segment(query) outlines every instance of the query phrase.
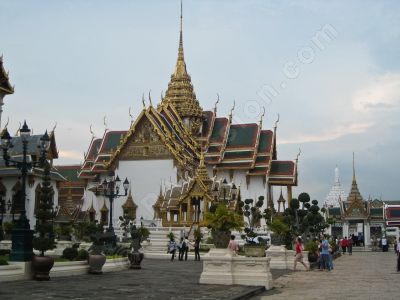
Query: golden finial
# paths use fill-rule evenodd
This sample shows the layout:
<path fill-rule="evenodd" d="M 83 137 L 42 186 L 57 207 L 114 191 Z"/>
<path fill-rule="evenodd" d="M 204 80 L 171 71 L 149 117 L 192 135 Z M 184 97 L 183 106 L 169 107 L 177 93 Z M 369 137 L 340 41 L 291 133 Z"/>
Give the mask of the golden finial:
<path fill-rule="evenodd" d="M 151 94 L 151 90 L 149 90 L 149 94 L 148 94 L 150 105 L 151 107 L 152 105 Z"/>
<path fill-rule="evenodd" d="M 217 101 L 215 102 L 214 109 L 214 113 L 216 116 L 217 108 L 217 104 L 219 103 L 220 99 L 218 92 L 217 95 Z"/>
<path fill-rule="evenodd" d="M 296 159 L 296 165 L 298 162 L 299 157 L 301 154 L 301 150 L 299 147 L 299 151 L 297 155 L 295 161 Z"/>
<path fill-rule="evenodd" d="M 356 179 L 355 172 L 355 156 L 353 151 L 353 181 L 357 180 Z"/>
<path fill-rule="evenodd" d="M 260 128 L 262 125 L 263 118 L 265 115 L 265 110 L 266 112 L 264 105 L 263 107 L 263 111 L 260 118 L 260 123 L 259 121 L 260 124 Z"/>
<path fill-rule="evenodd" d="M 161 101 L 162 101 L 164 97 L 163 92 L 162 90 L 161 92 Z"/>
<path fill-rule="evenodd" d="M 96 138 L 95 137 L 95 135 L 92 129 L 92 124 L 91 124 L 89 129 L 91 136 L 92 134 L 92 139 Z"/>
<path fill-rule="evenodd" d="M 15 136 L 17 136 L 21 128 L 21 122 L 19 122 L 19 126 L 17 130 L 16 131 Z M 8 120 L 7 123 L 5 127 L 6 128 L 8 124 Z"/>
<path fill-rule="evenodd" d="M 144 92 L 142 95 L 142 99 L 143 109 L 147 108 L 146 107 L 145 103 Z"/>
<path fill-rule="evenodd" d="M 277 124 L 278 124 L 280 120 L 280 116 L 278 112 L 278 116 L 276 122 L 275 120 L 274 128 L 277 128 Z"/>
<path fill-rule="evenodd" d="M 105 128 L 105 132 L 106 131 L 108 130 L 106 120 L 106 114 L 103 118 L 103 124 Z"/>
<path fill-rule="evenodd" d="M 233 112 L 235 108 L 235 101 L 234 99 L 233 106 L 232 108 L 231 108 L 229 116 L 230 122 L 232 122 Z"/>

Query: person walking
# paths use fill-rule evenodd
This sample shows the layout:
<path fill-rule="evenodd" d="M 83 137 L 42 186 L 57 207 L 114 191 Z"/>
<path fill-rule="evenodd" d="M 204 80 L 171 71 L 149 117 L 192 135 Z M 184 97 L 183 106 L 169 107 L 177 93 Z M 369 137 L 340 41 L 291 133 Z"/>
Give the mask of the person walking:
<path fill-rule="evenodd" d="M 185 261 L 187 261 L 189 248 L 189 241 L 187 236 L 185 236 L 183 247 L 184 247 L 183 249 L 185 257 Z"/>
<path fill-rule="evenodd" d="M 385 252 L 389 251 L 388 250 L 388 242 L 386 237 L 384 236 L 381 240 L 382 247 L 382 251 Z"/>
<path fill-rule="evenodd" d="M 174 260 L 177 246 L 176 242 L 175 242 L 174 238 L 171 237 L 169 242 L 168 245 L 168 253 L 172 254 L 171 259 L 172 262 Z"/>
<path fill-rule="evenodd" d="M 183 238 L 182 236 L 178 245 L 178 260 L 181 261 L 183 260 L 184 251 L 185 247 L 185 243 Z"/>
<path fill-rule="evenodd" d="M 310 269 L 310 267 L 305 264 L 303 260 L 303 247 L 302 240 L 299 236 L 296 241 L 295 250 L 294 268 L 294 271 L 296 271 L 297 262 L 300 262 L 306 269 L 308 272 Z"/>
<path fill-rule="evenodd" d="M 352 255 L 353 241 L 352 237 L 349 237 L 347 240 L 347 247 L 349 255 Z"/>
<path fill-rule="evenodd" d="M 343 255 L 345 255 L 347 246 L 347 236 L 345 237 L 341 240 L 342 254 Z"/>
<path fill-rule="evenodd" d="M 321 243 L 321 266 L 322 270 L 325 270 L 330 271 L 329 254 L 330 256 L 329 249 L 329 243 L 326 236 L 325 234 Z"/>
<path fill-rule="evenodd" d="M 228 245 L 228 249 L 229 249 L 235 253 L 236 255 L 239 249 L 238 243 L 235 240 L 235 236 L 233 235 L 231 235 L 230 240 Z"/>
<path fill-rule="evenodd" d="M 198 237 L 197 237 L 194 243 L 194 249 L 195 257 L 195 261 L 200 261 L 200 245 L 201 239 Z"/>

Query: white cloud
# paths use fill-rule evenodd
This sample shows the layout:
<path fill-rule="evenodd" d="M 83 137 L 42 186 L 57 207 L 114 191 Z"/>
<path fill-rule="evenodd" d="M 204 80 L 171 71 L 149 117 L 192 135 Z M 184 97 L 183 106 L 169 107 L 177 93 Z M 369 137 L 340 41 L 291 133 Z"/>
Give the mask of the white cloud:
<path fill-rule="evenodd" d="M 302 135 L 295 138 L 289 139 L 285 139 L 279 140 L 279 144 L 299 144 L 313 142 L 318 142 L 331 141 L 339 138 L 346 135 L 363 133 L 375 123 L 369 122 L 362 122 L 356 123 L 344 124 L 332 129 L 322 133 L 313 135 Z"/>
<path fill-rule="evenodd" d="M 358 112 L 369 112 L 376 109 L 389 109 L 400 104 L 400 73 L 388 73 L 384 75 L 377 78 L 366 87 L 357 91 L 353 96 L 352 101 L 353 109 Z"/>

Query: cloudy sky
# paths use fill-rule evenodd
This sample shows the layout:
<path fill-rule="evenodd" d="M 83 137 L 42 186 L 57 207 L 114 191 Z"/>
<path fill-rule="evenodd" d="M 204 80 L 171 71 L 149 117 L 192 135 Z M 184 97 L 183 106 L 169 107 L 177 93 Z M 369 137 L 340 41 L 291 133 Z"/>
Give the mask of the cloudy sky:
<path fill-rule="evenodd" d="M 236 122 L 258 121 L 262 107 L 266 108 L 263 126 L 271 128 L 279 113 L 278 140 L 278 154 L 280 159 L 295 159 L 300 147 L 299 172 L 299 185 L 294 194 L 307 190 L 313 199 L 324 200 L 333 182 L 334 169 L 337 164 L 341 171 L 341 180 L 346 192 L 350 189 L 353 151 L 355 152 L 358 183 L 363 195 L 391 200 L 400 199 L 398 186 L 400 165 L 398 154 L 400 145 L 400 1 L 334 1 L 184 0 L 184 38 L 185 58 L 198 98 L 205 109 L 213 107 L 218 92 L 221 98 L 218 113 L 226 116 L 235 99 L 237 105 L 234 116 Z M 2 121 L 3 125 L 9 116 L 9 129 L 14 133 L 20 121 L 26 120 L 35 132 L 42 132 L 57 123 L 56 135 L 60 156 L 58 164 L 80 163 L 91 139 L 89 128 L 90 124 L 98 137 L 104 133 L 103 117 L 109 129 L 127 129 L 130 123 L 129 110 L 136 116 L 141 111 L 141 95 L 151 90 L 153 101 L 165 90 L 176 61 L 179 29 L 179 0 L 124 1 L 78 0 L 43 1 L 0 0 L 0 49 L 15 89 L 15 95 L 6 97 Z"/>

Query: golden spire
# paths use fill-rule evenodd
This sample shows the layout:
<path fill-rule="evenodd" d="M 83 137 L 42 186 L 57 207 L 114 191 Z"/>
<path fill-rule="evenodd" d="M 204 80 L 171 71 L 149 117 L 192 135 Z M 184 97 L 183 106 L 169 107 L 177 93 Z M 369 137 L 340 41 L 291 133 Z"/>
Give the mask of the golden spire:
<path fill-rule="evenodd" d="M 355 162 L 354 151 L 353 154 L 353 179 L 351 180 L 356 181 L 355 170 Z"/>
<path fill-rule="evenodd" d="M 195 94 L 193 90 L 193 86 L 191 82 L 191 76 L 187 73 L 186 64 L 184 59 L 183 38 L 183 22 L 182 1 L 181 3 L 180 26 L 180 32 L 178 52 L 178 56 L 174 72 L 171 76 L 171 78 L 164 98 L 161 102 L 170 103 L 174 106 L 181 118 L 188 117 L 202 118 L 202 109 L 200 106 Z"/>

